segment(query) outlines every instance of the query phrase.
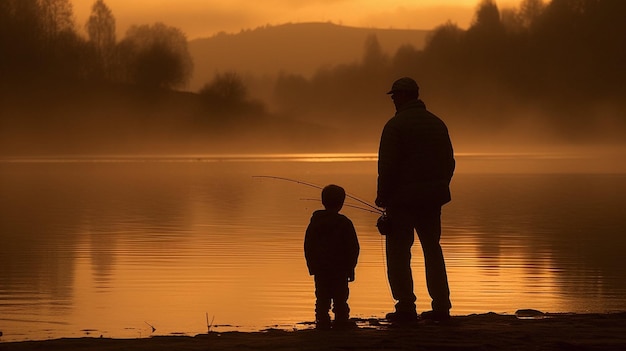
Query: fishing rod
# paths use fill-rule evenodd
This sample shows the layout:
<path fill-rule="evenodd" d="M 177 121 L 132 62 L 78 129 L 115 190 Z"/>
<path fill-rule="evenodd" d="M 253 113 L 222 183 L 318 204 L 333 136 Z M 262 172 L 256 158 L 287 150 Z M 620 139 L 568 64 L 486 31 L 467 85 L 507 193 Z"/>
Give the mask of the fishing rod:
<path fill-rule="evenodd" d="M 371 204 L 348 193 L 346 193 L 346 197 L 356 201 L 368 207 L 368 208 L 359 208 L 363 210 L 369 211 L 380 215 L 376 223 L 376 227 L 381 235 L 387 235 L 391 230 L 391 223 L 385 211 Z M 263 178 L 286 181 L 311 187 L 321 190 L 324 189 L 320 186 L 315 184 L 294 179 L 276 176 L 261 175 L 257 176 L 253 176 L 253 178 Z M 348 207 L 352 207 L 355 205 L 347 204 Z"/>
<path fill-rule="evenodd" d="M 376 222 L 376 226 L 381 236 L 385 236 L 391 232 L 391 222 L 385 211 L 358 198 L 350 194 L 346 193 L 346 197 L 347 197 L 367 206 L 368 208 L 357 206 L 350 204 L 344 204 L 344 206 L 350 207 L 373 213 L 380 215 Z M 294 179 L 276 176 L 259 175 L 252 178 L 263 178 L 286 181 L 315 188 L 319 190 L 324 190 L 321 186 L 315 184 Z M 383 261 L 385 261 L 385 266 L 387 266 L 385 254 L 381 244 L 381 249 L 383 253 Z M 321 201 L 317 199 L 300 199 L 302 200 Z M 389 289 L 392 299 L 393 295 Z M 387 285 L 390 290 L 389 282 Z"/>
<path fill-rule="evenodd" d="M 376 214 L 382 214 L 382 210 L 378 210 L 376 211 L 369 208 L 364 207 L 348 203 L 344 203 L 343 207 L 348 207 L 364 211 Z M 310 201 L 314 201 L 318 202 L 322 201 L 319 199 L 307 198 L 303 198 L 299 200 Z"/>
<path fill-rule="evenodd" d="M 253 176 L 253 178 L 265 178 L 279 180 L 286 181 L 307 186 L 315 188 L 321 190 L 324 188 L 315 184 L 294 179 L 276 176 L 259 175 L 257 176 Z M 346 193 L 346 197 L 356 201 L 366 206 L 374 212 L 383 215 L 384 211 L 377 207 L 353 195 Z"/>

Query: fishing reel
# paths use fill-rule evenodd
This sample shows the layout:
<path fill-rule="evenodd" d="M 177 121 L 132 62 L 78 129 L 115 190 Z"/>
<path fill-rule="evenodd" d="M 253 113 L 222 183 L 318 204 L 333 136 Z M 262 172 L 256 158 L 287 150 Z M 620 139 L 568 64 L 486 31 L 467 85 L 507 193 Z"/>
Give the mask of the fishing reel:
<path fill-rule="evenodd" d="M 379 217 L 377 221 L 376 226 L 378 230 L 381 235 L 387 235 L 392 232 L 391 231 L 391 222 L 389 218 L 386 213 L 387 212 L 383 212 L 381 216 Z"/>

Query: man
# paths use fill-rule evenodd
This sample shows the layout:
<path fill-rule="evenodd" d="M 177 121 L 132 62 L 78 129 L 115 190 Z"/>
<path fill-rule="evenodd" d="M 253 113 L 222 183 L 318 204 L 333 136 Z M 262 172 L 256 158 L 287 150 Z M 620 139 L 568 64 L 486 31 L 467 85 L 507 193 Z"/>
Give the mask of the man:
<path fill-rule="evenodd" d="M 389 92 L 396 108 L 396 114 L 385 124 L 380 141 L 378 167 L 378 184 L 376 205 L 385 209 L 391 224 L 391 229 L 386 238 L 387 273 L 393 297 L 397 301 L 394 312 L 387 314 L 387 319 L 392 322 L 412 322 L 418 320 L 415 302 L 411 265 L 411 248 L 414 242 L 414 230 L 416 231 L 421 244 L 424 256 L 427 288 L 432 301 L 432 311 L 423 312 L 419 318 L 440 321 L 444 321 L 450 318 L 449 311 L 451 307 L 445 262 L 440 244 L 441 228 L 441 206 L 451 200 L 449 186 L 455 167 L 453 151 L 447 128 L 443 121 L 426 109 L 425 105 L 419 98 L 419 89 L 417 84 L 412 78 L 404 77 L 395 81 Z"/>

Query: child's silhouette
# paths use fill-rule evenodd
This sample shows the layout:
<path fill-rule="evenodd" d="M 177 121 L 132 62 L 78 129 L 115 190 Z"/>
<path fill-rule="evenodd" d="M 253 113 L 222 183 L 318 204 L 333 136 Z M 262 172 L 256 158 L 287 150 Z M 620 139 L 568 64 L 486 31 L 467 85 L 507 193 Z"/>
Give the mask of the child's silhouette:
<path fill-rule="evenodd" d="M 306 260 L 310 275 L 314 275 L 316 302 L 315 308 L 317 329 L 331 329 L 331 323 L 329 313 L 332 302 L 335 318 L 332 328 L 341 328 L 356 327 L 355 323 L 349 320 L 349 314 L 350 310 L 347 302 L 349 294 L 348 282 L 355 281 L 355 269 L 360 249 L 355 229 L 351 220 L 339 212 L 343 206 L 345 199 L 345 192 L 342 187 L 332 184 L 323 188 L 321 196 L 325 210 L 317 210 L 313 213 L 305 234 L 304 248 Z"/>

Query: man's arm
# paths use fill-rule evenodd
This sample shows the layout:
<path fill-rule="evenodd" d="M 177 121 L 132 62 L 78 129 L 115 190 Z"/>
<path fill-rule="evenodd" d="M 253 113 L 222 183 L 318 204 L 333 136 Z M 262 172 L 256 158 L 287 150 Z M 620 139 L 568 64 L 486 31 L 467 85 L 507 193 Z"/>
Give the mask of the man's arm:
<path fill-rule="evenodd" d="M 388 123 L 383 130 L 381 137 L 378 156 L 378 176 L 376 205 L 385 209 L 389 204 L 389 199 L 391 195 L 396 169 L 398 164 L 397 160 L 399 153 L 397 142 L 398 138 L 396 129 L 389 123 Z"/>

